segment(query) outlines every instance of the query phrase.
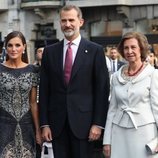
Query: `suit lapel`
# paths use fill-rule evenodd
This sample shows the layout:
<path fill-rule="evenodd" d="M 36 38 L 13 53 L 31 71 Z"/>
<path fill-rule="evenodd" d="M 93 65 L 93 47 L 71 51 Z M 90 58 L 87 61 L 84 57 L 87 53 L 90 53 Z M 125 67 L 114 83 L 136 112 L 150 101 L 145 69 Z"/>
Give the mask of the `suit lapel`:
<path fill-rule="evenodd" d="M 71 77 L 71 81 L 75 75 L 80 68 L 85 59 L 85 54 L 86 56 L 88 52 L 86 51 L 86 47 L 87 43 L 86 45 L 86 40 L 82 38 L 81 39 L 77 53 L 75 59 L 72 69 Z"/>
<path fill-rule="evenodd" d="M 120 67 L 120 63 L 121 62 L 117 61 L 117 71 Z"/>
<path fill-rule="evenodd" d="M 57 61 L 56 67 L 56 71 L 57 70 L 59 75 L 61 75 L 60 78 L 61 78 L 63 83 L 64 83 L 64 79 L 63 66 L 63 39 L 59 44 L 57 48 L 56 46 L 56 60 L 54 61 Z"/>
<path fill-rule="evenodd" d="M 124 64 L 122 63 L 119 61 L 118 60 L 117 69 L 118 69 Z"/>

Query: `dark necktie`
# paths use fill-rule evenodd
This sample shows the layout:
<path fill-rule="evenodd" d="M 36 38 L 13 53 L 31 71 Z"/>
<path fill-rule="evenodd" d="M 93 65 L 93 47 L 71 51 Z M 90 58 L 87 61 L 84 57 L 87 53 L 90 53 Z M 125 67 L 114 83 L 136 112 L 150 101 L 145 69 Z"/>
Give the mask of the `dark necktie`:
<path fill-rule="evenodd" d="M 111 61 L 113 62 L 113 72 L 115 72 L 116 71 L 115 60 Z"/>
<path fill-rule="evenodd" d="M 69 42 L 71 43 L 68 43 L 68 47 L 66 53 L 65 59 L 64 72 L 64 79 L 66 83 L 67 84 L 68 84 L 71 76 L 72 64 L 72 53 L 71 44 L 73 43 Z"/>

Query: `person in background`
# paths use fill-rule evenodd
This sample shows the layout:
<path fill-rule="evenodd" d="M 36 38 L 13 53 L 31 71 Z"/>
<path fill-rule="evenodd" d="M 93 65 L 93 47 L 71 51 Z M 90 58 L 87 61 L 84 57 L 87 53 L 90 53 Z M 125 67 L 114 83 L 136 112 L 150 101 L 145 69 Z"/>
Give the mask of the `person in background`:
<path fill-rule="evenodd" d="M 42 138 L 46 141 L 52 141 L 55 158 L 92 158 L 93 148 L 93 141 L 97 140 L 101 137 L 102 130 L 105 124 L 105 117 L 108 107 L 109 85 L 109 77 L 105 59 L 103 47 L 95 43 L 89 41 L 81 37 L 80 32 L 80 28 L 84 22 L 80 8 L 73 5 L 65 5 L 60 11 L 60 21 L 61 29 L 65 37 L 63 40 L 55 44 L 45 47 L 42 59 L 41 69 L 40 86 L 40 119 L 42 131 Z"/>
<path fill-rule="evenodd" d="M 127 32 L 122 38 L 118 46 L 119 53 L 129 62 L 120 68 L 113 76 L 111 86 L 111 97 L 103 139 L 103 151 L 106 158 L 154 158 L 154 155 L 149 155 L 145 147 L 145 145 L 153 139 L 157 137 L 158 133 L 158 95 L 157 91 L 158 89 L 158 70 L 154 69 L 155 68 L 145 61 L 148 54 L 149 47 L 147 39 L 143 34 L 136 32 Z M 157 152 L 158 148 L 155 147 L 155 152 Z"/>
<path fill-rule="evenodd" d="M 43 53 L 44 47 L 41 47 L 37 48 L 36 52 L 35 56 L 36 54 L 36 60 L 34 64 L 40 66 L 41 66 L 42 57 Z"/>
<path fill-rule="evenodd" d="M 105 54 L 106 63 L 108 70 L 109 74 L 109 76 L 112 70 L 110 58 L 106 55 Z"/>
<path fill-rule="evenodd" d="M 158 69 L 158 66 L 156 64 L 156 60 L 155 53 L 153 49 L 151 49 L 150 48 L 149 53 L 147 57 L 146 61 L 150 63 L 154 68 Z"/>
<path fill-rule="evenodd" d="M 104 49 L 104 54 L 106 62 L 106 65 L 108 69 L 109 75 L 110 77 L 111 71 L 111 64 L 110 59 L 107 53 L 108 51 L 107 52 L 108 47 L 107 47 L 105 48 Z"/>
<path fill-rule="evenodd" d="M 39 72 L 40 74 L 40 69 L 42 58 L 44 47 L 41 47 L 37 48 L 35 53 L 36 57 L 35 55 L 36 59 L 36 61 L 34 62 L 34 66 L 35 65 L 39 68 Z M 37 144 L 36 145 L 36 158 L 41 158 L 41 145 Z M 37 103 L 39 107 L 39 84 L 37 87 Z"/>
<path fill-rule="evenodd" d="M 40 74 L 40 69 L 42 58 L 44 47 L 40 47 L 36 49 L 35 56 L 36 54 L 34 65 L 36 65 L 38 67 L 39 71 Z M 37 87 L 37 102 L 39 105 L 39 84 Z"/>
<path fill-rule="evenodd" d="M 7 55 L 7 60 L 0 65 L 0 145 L 0 158 L 7 158 L 11 157 L 18 158 L 25 158 L 23 157 L 36 158 L 36 142 L 41 145 L 41 136 L 39 124 L 38 109 L 36 98 L 36 89 L 38 82 L 39 77 L 37 69 L 33 65 L 29 65 L 28 63 L 26 49 L 26 42 L 25 38 L 21 32 L 17 31 L 13 31 L 7 35 L 5 42 L 5 47 Z"/>
<path fill-rule="evenodd" d="M 125 63 L 119 60 L 119 53 L 116 47 L 111 47 L 109 51 L 109 56 L 111 64 L 111 70 L 112 74 L 117 71 L 118 71 L 121 66 L 125 64 Z"/>

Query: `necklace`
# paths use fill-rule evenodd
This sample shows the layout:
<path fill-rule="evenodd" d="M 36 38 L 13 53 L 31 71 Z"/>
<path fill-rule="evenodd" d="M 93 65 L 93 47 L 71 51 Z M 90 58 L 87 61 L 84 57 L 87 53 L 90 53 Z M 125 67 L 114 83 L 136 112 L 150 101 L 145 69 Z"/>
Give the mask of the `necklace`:
<path fill-rule="evenodd" d="M 130 76 L 134 76 L 142 69 L 143 65 L 143 62 L 142 64 L 138 70 L 136 72 L 132 73 L 129 72 L 129 66 L 128 69 L 128 73 L 127 71 L 129 77 Z"/>

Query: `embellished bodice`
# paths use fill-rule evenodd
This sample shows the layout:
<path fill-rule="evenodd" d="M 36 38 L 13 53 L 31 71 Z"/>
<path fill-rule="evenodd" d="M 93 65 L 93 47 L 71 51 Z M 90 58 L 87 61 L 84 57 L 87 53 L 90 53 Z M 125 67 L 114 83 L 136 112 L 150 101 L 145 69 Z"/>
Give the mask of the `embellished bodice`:
<path fill-rule="evenodd" d="M 29 94 L 32 87 L 32 86 L 36 86 L 38 82 L 37 73 L 34 73 L 37 71 L 35 71 L 32 66 L 34 65 L 29 65 L 24 68 L 17 69 L 13 69 L 3 66 L 5 65 L 0 65 L 0 107 L 2 108 L 13 116 L 17 121 L 20 120 L 27 111 L 29 111 L 30 108 L 29 103 Z"/>
<path fill-rule="evenodd" d="M 0 157 L 5 157 L 28 158 L 26 157 L 31 158 L 35 157 L 35 152 L 33 149 L 34 145 L 29 143 L 34 139 L 33 126 L 33 124 L 29 102 L 30 94 L 32 87 L 37 86 L 39 81 L 39 76 L 37 68 L 33 65 L 27 65 L 26 67 L 22 68 L 18 68 L 16 69 L 7 67 L 2 64 L 0 64 L 0 130 L 3 129 L 12 131 L 12 133 L 8 132 L 5 133 L 1 132 L 4 136 L 8 137 L 8 140 L 4 140 L 0 139 L 0 143 L 4 145 L 5 142 L 6 144 L 6 145 L 0 147 Z M 26 133 L 27 130 L 28 134 L 31 133 L 29 137 Z M 7 143 L 6 142 L 2 141 L 7 141 Z M 29 128 L 31 129 L 26 129 Z"/>

